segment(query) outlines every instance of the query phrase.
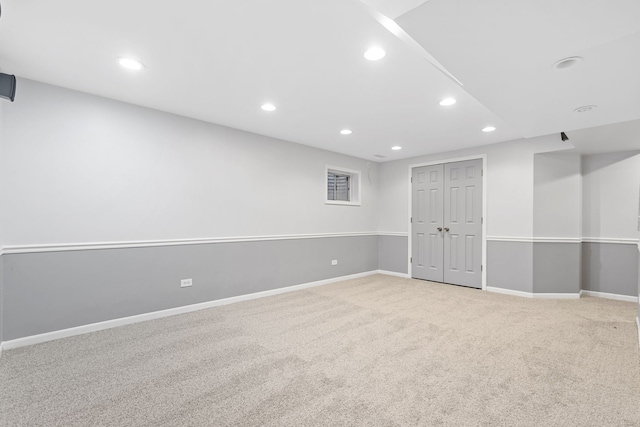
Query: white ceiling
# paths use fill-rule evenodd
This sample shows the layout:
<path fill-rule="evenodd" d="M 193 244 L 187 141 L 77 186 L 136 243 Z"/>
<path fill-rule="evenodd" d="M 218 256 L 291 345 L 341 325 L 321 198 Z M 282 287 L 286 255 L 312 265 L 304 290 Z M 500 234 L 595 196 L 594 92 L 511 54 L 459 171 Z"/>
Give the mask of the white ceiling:
<path fill-rule="evenodd" d="M 0 70 L 22 77 L 376 161 L 407 157 L 640 119 L 640 2 L 636 0 L 455 0 L 319 0 L 237 0 L 129 1 L 92 2 L 81 0 L 4 0 L 0 22 Z M 391 34 L 376 17 L 371 6 L 390 17 L 404 30 L 402 37 Z M 115 59 L 124 56 L 137 58 L 147 66 L 141 72 L 121 69 Z M 585 60 L 571 69 L 555 70 L 551 65 L 560 58 L 581 55 Z M 381 45 L 388 53 L 381 61 L 371 62 L 363 58 L 364 51 L 371 45 Z M 437 102 L 451 95 L 459 101 L 453 107 L 441 107 Z M 573 108 L 593 103 L 599 107 L 588 113 L 574 113 Z M 271 114 L 260 110 L 260 104 L 270 101 L 279 108 Z M 479 131 L 488 124 L 498 128 L 493 134 Z M 342 128 L 353 129 L 352 136 L 339 135 Z M 447 71 L 464 84 L 463 88 L 446 75 Z M 403 151 L 390 151 L 392 145 L 402 145 Z M 445 73 L 432 64 L 443 66 Z"/>
<path fill-rule="evenodd" d="M 569 138 L 568 142 L 575 147 L 572 151 L 583 154 L 591 154 L 628 151 L 636 151 L 640 150 L 640 120 L 630 121 L 577 130 L 566 133 Z"/>
<path fill-rule="evenodd" d="M 640 118 L 640 0 L 483 0 L 431 0 L 414 9 L 395 21 L 462 82 L 469 93 L 527 137 L 542 135 Z M 557 70 L 552 67 L 559 59 L 578 55 L 584 60 L 572 68 Z M 574 109 L 586 105 L 597 105 L 596 109 L 588 113 L 575 113 Z"/>

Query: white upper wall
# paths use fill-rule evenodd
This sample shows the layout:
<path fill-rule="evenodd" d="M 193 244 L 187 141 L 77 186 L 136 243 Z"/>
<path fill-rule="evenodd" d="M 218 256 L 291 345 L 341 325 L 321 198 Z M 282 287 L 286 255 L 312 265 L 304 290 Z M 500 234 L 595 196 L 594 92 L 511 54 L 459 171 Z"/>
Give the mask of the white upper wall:
<path fill-rule="evenodd" d="M 636 151 L 630 152 L 600 154 L 583 156 L 582 161 L 583 185 L 583 238 L 634 239 L 638 238 L 638 195 L 640 183 L 640 154 Z"/>
<path fill-rule="evenodd" d="M 536 154 L 534 158 L 534 237 L 543 237 L 580 238 L 582 234 L 582 191 L 581 158 L 579 154 L 557 153 Z"/>
<path fill-rule="evenodd" d="M 488 237 L 533 237 L 533 227 L 534 153 L 572 148 L 555 135 L 547 137 L 542 137 L 490 145 L 474 149 L 462 150 L 389 162 L 380 165 L 379 203 L 380 207 L 379 228 L 380 232 L 409 232 L 409 210 L 408 206 L 409 188 L 409 167 L 416 164 L 439 161 L 445 161 L 462 157 L 487 154 L 486 181 L 487 213 L 486 223 Z"/>
<path fill-rule="evenodd" d="M 637 238 L 638 188 L 640 181 L 640 157 L 635 152 L 583 156 L 581 181 L 576 153 L 537 154 L 571 148 L 555 135 L 378 164 L 359 159 L 26 80 L 20 80 L 20 94 L 15 103 L 0 105 L 3 123 L 0 152 L 0 183 L 2 191 L 0 215 L 0 240 L 4 246 L 302 234 L 372 232 L 408 232 L 409 165 L 486 154 L 487 231 L 489 237 L 576 237 Z M 328 164 L 362 171 L 362 207 L 325 205 L 324 165 Z M 573 213 L 582 194 L 582 215 Z"/>
<path fill-rule="evenodd" d="M 249 236 L 356 232 L 376 231 L 378 215 L 376 187 L 378 164 L 364 160 L 106 99 L 31 81 L 21 79 L 15 103 L 4 105 L 3 150 L 0 179 L 5 183 L 1 201 L 12 209 L 3 209 L 0 221 L 5 225 L 2 245 L 55 244 Z M 325 163 L 362 171 L 362 207 L 325 205 Z"/>

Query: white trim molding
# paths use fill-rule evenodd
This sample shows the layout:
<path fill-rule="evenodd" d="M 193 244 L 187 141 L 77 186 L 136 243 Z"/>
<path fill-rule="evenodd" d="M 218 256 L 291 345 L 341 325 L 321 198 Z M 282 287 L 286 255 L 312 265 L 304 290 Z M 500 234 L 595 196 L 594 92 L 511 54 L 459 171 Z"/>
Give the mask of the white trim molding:
<path fill-rule="evenodd" d="M 488 241 L 518 242 L 535 243 L 597 243 L 620 244 L 631 244 L 633 245 L 638 244 L 640 249 L 640 242 L 636 239 L 614 238 L 593 238 L 587 237 L 583 238 L 563 237 L 542 237 L 500 236 L 487 236 Z"/>
<path fill-rule="evenodd" d="M 377 270 L 377 273 L 380 274 L 398 277 L 405 278 L 411 278 L 409 274 L 407 273 L 401 273 L 383 270 Z"/>
<path fill-rule="evenodd" d="M 581 295 L 593 297 L 604 298 L 608 299 L 624 301 L 638 303 L 638 297 L 618 294 L 609 293 L 594 291 L 586 290 L 582 290 Z"/>
<path fill-rule="evenodd" d="M 582 290 L 578 293 L 537 293 L 520 291 L 502 288 L 488 286 L 486 290 L 490 292 L 535 299 L 579 299 L 583 296 L 587 296 L 638 303 L 638 297 L 616 294 L 592 291 Z"/>
<path fill-rule="evenodd" d="M 535 293 L 513 290 L 503 288 L 493 287 L 488 286 L 486 290 L 490 292 L 498 293 L 507 295 L 523 297 L 527 298 L 540 299 L 580 299 L 580 293 Z"/>
<path fill-rule="evenodd" d="M 640 349 L 640 319 L 637 315 L 636 317 L 636 323 L 638 334 L 638 343 Z"/>
<path fill-rule="evenodd" d="M 329 284 L 352 279 L 360 278 L 376 274 L 378 270 L 360 273 L 312 282 L 260 292 L 184 306 L 137 315 L 94 323 L 11 340 L 2 342 L 2 346 L 5 350 L 9 350 L 50 341 L 84 334 L 141 322 L 178 315 L 220 306 L 281 294 Z"/>
<path fill-rule="evenodd" d="M 508 289 L 489 286 L 487 286 L 485 291 L 496 293 L 507 295 L 522 297 L 529 298 L 533 298 L 533 294 L 528 292 L 513 290 Z"/>
<path fill-rule="evenodd" d="M 590 243 L 598 243 L 621 244 L 628 244 L 635 245 L 639 243 L 638 239 L 622 238 L 609 238 L 583 237 L 581 242 Z"/>
<path fill-rule="evenodd" d="M 580 293 L 534 293 L 532 294 L 534 299 L 580 299 Z"/>
<path fill-rule="evenodd" d="M 532 239 L 533 243 L 581 243 L 583 239 L 579 238 L 559 237 L 535 237 Z"/>
<path fill-rule="evenodd" d="M 105 249 L 140 248 L 145 247 L 172 246 L 210 244 L 265 241 L 284 240 L 310 239 L 343 237 L 376 236 L 381 235 L 377 232 L 348 232 L 346 233 L 328 233 L 308 234 L 253 236 L 205 238 L 130 241 L 112 242 L 61 243 L 57 244 L 13 245 L 2 247 L 3 254 L 14 254 L 48 252 L 75 251 Z"/>
<path fill-rule="evenodd" d="M 496 236 L 487 236 L 487 241 L 491 241 L 512 242 L 520 242 L 533 243 L 533 238 L 529 237 L 524 237 Z"/>
<path fill-rule="evenodd" d="M 247 242 L 327 238 L 369 236 L 387 236 L 410 237 L 408 232 L 369 231 L 363 232 L 327 233 L 305 234 L 279 235 L 220 237 L 183 239 L 148 240 L 132 241 L 98 242 L 44 244 L 22 245 L 11 245 L 0 247 L 0 255 L 29 253 L 52 252 L 74 251 L 108 249 L 137 248 L 150 247 L 192 245 Z M 584 242 L 595 243 L 628 244 L 637 245 L 640 251 L 640 241 L 636 239 L 606 238 L 585 238 L 547 237 L 487 236 L 486 241 L 493 241 L 539 243 L 577 243 Z M 485 260 L 482 265 L 487 265 Z"/>
<path fill-rule="evenodd" d="M 377 235 L 382 236 L 391 236 L 404 237 L 408 237 L 409 233 L 407 232 L 378 232 Z"/>
<path fill-rule="evenodd" d="M 515 242 L 536 243 L 582 243 L 582 238 L 564 237 L 519 237 L 497 236 L 488 236 L 486 240 L 493 241 Z"/>

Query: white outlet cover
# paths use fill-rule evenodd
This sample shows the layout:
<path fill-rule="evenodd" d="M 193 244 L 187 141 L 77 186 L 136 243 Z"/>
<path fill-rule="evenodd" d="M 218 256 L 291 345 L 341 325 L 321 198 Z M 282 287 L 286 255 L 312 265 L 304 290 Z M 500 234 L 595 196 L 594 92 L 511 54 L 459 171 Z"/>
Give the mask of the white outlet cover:
<path fill-rule="evenodd" d="M 180 287 L 188 287 L 192 286 L 192 279 L 182 279 L 180 283 Z"/>
<path fill-rule="evenodd" d="M 331 265 L 337 265 L 338 263 L 338 261 L 336 260 L 332 260 L 331 263 Z"/>

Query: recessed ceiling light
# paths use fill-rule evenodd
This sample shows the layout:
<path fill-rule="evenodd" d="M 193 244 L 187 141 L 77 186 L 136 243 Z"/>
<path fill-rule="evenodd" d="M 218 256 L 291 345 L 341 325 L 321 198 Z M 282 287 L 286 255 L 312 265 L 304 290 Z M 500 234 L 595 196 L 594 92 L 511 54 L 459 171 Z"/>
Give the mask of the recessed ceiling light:
<path fill-rule="evenodd" d="M 568 57 L 560 60 L 556 62 L 553 66 L 554 68 L 559 69 L 564 69 L 569 68 L 575 65 L 583 60 L 583 58 L 578 56 L 573 56 L 575 57 Z"/>
<path fill-rule="evenodd" d="M 145 67 L 142 63 L 136 60 L 129 58 L 118 58 L 118 63 L 123 67 L 132 70 L 140 70 Z"/>
<path fill-rule="evenodd" d="M 270 112 L 276 110 L 276 106 L 270 103 L 266 103 L 261 106 L 261 108 L 262 110 Z"/>
<path fill-rule="evenodd" d="M 401 150 L 403 148 L 400 146 L 395 146 L 391 147 L 391 149 L 397 151 L 397 150 Z"/>
<path fill-rule="evenodd" d="M 344 129 L 340 131 L 340 134 L 344 135 L 348 135 L 352 134 L 352 131 L 349 129 Z"/>
<path fill-rule="evenodd" d="M 579 113 L 589 112 L 590 111 L 598 107 L 595 105 L 587 105 L 585 106 L 579 107 L 575 109 L 574 108 L 574 112 Z"/>
<path fill-rule="evenodd" d="M 378 47 L 371 47 L 364 53 L 364 57 L 368 60 L 374 61 L 382 59 L 386 54 L 386 53 L 382 48 Z"/>
<path fill-rule="evenodd" d="M 492 126 L 488 126 L 484 128 L 481 130 L 484 132 L 492 132 L 496 130 L 496 128 Z"/>
<path fill-rule="evenodd" d="M 455 104 L 457 101 L 453 98 L 446 98 L 442 100 L 441 100 L 439 104 L 442 106 L 449 106 Z"/>

